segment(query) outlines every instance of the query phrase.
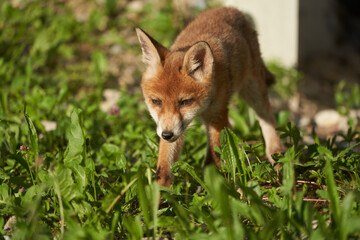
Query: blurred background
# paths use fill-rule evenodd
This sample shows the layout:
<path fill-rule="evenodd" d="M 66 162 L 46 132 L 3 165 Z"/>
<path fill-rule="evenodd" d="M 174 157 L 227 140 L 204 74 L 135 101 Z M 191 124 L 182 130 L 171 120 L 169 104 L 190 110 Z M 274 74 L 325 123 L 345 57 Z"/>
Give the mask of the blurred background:
<path fill-rule="evenodd" d="M 104 111 L 110 111 L 120 97 L 119 89 L 125 89 L 126 94 L 140 93 L 139 84 L 144 67 L 141 61 L 141 53 L 134 27 L 139 26 L 168 48 L 177 35 L 189 21 L 204 9 L 223 5 L 236 7 L 248 14 L 258 32 L 263 56 L 271 71 L 276 74 L 278 81 L 271 92 L 272 103 L 276 111 L 285 110 L 290 112 L 290 118 L 303 127 L 323 124 L 335 131 L 347 129 L 349 118 L 355 126 L 359 117 L 360 49 L 360 2 L 353 0 L 320 0 L 316 1 L 302 0 L 176 0 L 172 1 L 152 0 L 47 0 L 10 0 L 0 2 L 0 85 L 3 105 L 15 97 L 24 99 L 32 110 L 31 104 L 45 111 L 51 110 L 59 99 L 53 96 L 62 93 L 77 100 L 94 97 Z M 316 115 L 324 109 L 334 109 L 326 112 L 316 120 Z M 32 96 L 35 91 L 36 97 Z"/>

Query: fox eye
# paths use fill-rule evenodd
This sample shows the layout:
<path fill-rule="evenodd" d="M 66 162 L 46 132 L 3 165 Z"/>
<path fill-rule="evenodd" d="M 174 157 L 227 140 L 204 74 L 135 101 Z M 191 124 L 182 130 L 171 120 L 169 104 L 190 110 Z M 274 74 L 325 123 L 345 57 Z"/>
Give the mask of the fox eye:
<path fill-rule="evenodd" d="M 162 101 L 158 99 L 152 99 L 152 103 L 157 106 L 161 106 L 162 105 Z"/>
<path fill-rule="evenodd" d="M 193 99 L 187 99 L 179 101 L 179 103 L 181 107 L 190 105 L 193 101 Z"/>

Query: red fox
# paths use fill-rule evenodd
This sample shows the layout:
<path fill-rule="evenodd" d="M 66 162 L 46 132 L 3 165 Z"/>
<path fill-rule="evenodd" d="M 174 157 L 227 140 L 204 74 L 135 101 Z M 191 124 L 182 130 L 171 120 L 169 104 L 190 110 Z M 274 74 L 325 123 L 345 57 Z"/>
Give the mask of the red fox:
<path fill-rule="evenodd" d="M 227 107 L 233 93 L 238 92 L 243 99 L 255 110 L 265 141 L 267 159 L 273 164 L 272 154 L 281 152 L 281 143 L 275 129 L 276 125 L 267 94 L 267 85 L 274 83 L 274 77 L 266 68 L 261 57 L 256 31 L 252 28 L 250 23 L 240 11 L 234 8 L 221 7 L 204 11 L 197 16 L 178 36 L 172 46 L 168 49 L 159 43 L 138 27 L 136 31 L 141 45 L 146 70 L 143 74 L 141 85 L 146 105 L 157 126 L 157 133 L 160 138 L 159 152 L 157 166 L 157 180 L 159 185 L 167 187 L 171 185 L 173 176 L 170 171 L 170 166 L 178 160 L 183 143 L 183 135 L 192 120 L 198 116 L 202 119 L 206 126 L 208 142 L 205 164 L 213 163 L 219 167 L 220 161 L 213 148 L 220 145 L 220 131 L 226 127 L 230 127 Z"/>

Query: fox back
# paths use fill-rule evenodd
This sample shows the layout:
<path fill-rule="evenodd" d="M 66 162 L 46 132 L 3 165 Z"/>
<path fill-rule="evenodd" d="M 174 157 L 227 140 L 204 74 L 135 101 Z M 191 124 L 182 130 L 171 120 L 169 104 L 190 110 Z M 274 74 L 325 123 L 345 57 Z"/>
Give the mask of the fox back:
<path fill-rule="evenodd" d="M 199 14 L 179 35 L 169 50 L 140 29 L 136 30 L 142 47 L 143 55 L 143 61 L 146 67 L 141 84 L 145 101 L 151 115 L 157 124 L 157 133 L 160 138 L 160 145 L 157 172 L 159 184 L 163 186 L 169 186 L 171 182 L 170 165 L 178 160 L 182 145 L 182 135 L 195 116 L 200 116 L 206 125 L 208 134 L 208 149 L 205 163 L 219 164 L 219 160 L 214 151 L 214 147 L 220 145 L 219 136 L 221 130 L 229 126 L 227 106 L 233 93 L 238 92 L 256 112 L 264 135 L 265 143 L 270 146 L 267 151 L 268 159 L 273 163 L 271 154 L 280 150 L 280 141 L 275 131 L 275 123 L 268 100 L 266 86 L 274 81 L 273 77 L 264 66 L 261 56 L 256 32 L 241 12 L 233 8 L 215 8 Z"/>

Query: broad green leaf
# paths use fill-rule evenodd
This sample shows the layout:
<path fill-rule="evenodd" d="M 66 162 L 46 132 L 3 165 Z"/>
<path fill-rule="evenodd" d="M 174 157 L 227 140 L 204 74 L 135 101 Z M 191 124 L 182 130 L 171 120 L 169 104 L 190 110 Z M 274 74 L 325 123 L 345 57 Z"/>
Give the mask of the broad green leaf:
<path fill-rule="evenodd" d="M 82 194 L 79 190 L 79 189 L 74 182 L 72 175 L 72 171 L 69 168 L 59 167 L 55 170 L 54 175 L 54 183 L 55 191 L 58 191 L 58 193 L 64 201 L 65 202 L 69 202 L 74 199 L 77 198 L 81 198 Z"/>
<path fill-rule="evenodd" d="M 222 142 L 222 158 L 224 159 L 231 174 L 232 180 L 235 185 L 236 177 L 236 168 L 238 169 L 239 173 L 240 184 L 245 185 L 247 180 L 246 175 L 247 175 L 245 163 L 244 153 L 243 151 L 241 152 L 239 148 L 240 146 L 240 142 L 237 136 L 229 129 L 226 129 L 222 131 L 223 137 L 220 139 L 224 142 Z"/>
<path fill-rule="evenodd" d="M 121 170 L 123 170 L 123 172 L 126 168 L 126 159 L 124 155 L 122 150 L 117 146 L 113 144 L 107 143 L 106 143 L 102 145 L 101 149 L 104 154 L 104 156 L 107 160 L 108 161 L 115 161 L 116 166 Z M 104 166 L 110 164 L 103 161 Z"/>
<path fill-rule="evenodd" d="M 39 194 L 39 187 L 38 185 L 34 185 L 27 189 L 25 194 L 22 198 L 22 202 L 23 206 L 31 206 L 36 195 Z"/>
<path fill-rule="evenodd" d="M 68 146 L 65 152 L 64 157 L 64 163 L 65 165 L 74 164 L 79 164 L 81 163 L 83 158 L 82 154 L 84 150 L 84 143 L 85 141 L 80 118 L 81 110 L 79 109 L 75 109 L 71 114 L 71 123 L 69 127 L 67 132 Z"/>
<path fill-rule="evenodd" d="M 10 196 L 10 189 L 8 185 L 4 183 L 3 182 L 0 186 L 0 201 L 2 204 L 6 202 Z"/>
<path fill-rule="evenodd" d="M 88 182 L 85 169 L 82 165 L 77 164 L 74 162 L 75 163 L 70 162 L 67 166 L 67 167 L 71 168 L 74 174 L 74 176 L 79 187 L 82 191 L 86 189 L 85 188 L 88 183 Z"/>
<path fill-rule="evenodd" d="M 238 144 L 236 136 L 232 135 L 231 136 L 230 130 L 226 129 L 223 132 L 224 136 L 222 139 L 226 141 L 221 143 L 223 145 L 222 154 L 222 159 L 224 159 L 226 163 L 227 168 L 230 172 L 231 174 L 231 178 L 234 184 L 235 184 L 236 180 L 236 163 L 240 156 L 238 149 Z"/>

